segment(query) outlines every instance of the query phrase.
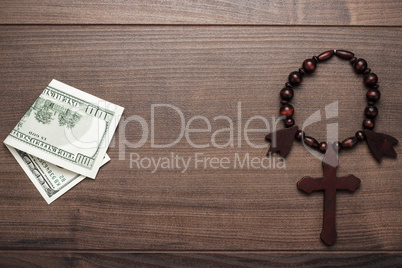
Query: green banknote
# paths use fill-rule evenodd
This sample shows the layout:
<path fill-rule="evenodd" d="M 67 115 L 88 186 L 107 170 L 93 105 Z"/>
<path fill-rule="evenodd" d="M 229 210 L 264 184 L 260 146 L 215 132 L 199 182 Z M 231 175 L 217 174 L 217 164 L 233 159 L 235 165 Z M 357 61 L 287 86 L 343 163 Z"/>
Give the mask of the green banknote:
<path fill-rule="evenodd" d="M 4 142 L 8 146 L 43 160 L 49 163 L 90 178 L 95 178 L 104 158 L 107 149 L 123 112 L 124 108 L 106 101 L 53 79 L 11 132 Z"/>
<path fill-rule="evenodd" d="M 64 169 L 31 155 L 11 147 L 7 146 L 10 151 L 24 171 L 30 179 L 45 200 L 49 204 L 58 198 L 80 182 L 86 177 L 68 170 Z M 106 154 L 102 162 L 102 165 L 106 164 L 111 158 Z"/>

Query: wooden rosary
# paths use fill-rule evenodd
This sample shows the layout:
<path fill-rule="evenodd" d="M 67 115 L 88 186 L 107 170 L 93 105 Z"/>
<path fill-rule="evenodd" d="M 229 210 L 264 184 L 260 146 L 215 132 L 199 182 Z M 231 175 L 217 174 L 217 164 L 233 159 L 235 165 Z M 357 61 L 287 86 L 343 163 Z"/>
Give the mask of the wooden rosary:
<path fill-rule="evenodd" d="M 396 157 L 397 155 L 393 147 L 398 143 L 397 139 L 386 134 L 374 132 L 373 129 L 375 125 L 374 119 L 378 114 L 378 110 L 375 104 L 381 97 L 380 91 L 378 89 L 378 76 L 368 68 L 366 60 L 354 58 L 354 53 L 344 50 L 329 50 L 304 61 L 300 69 L 289 74 L 288 81 L 280 92 L 281 103 L 280 114 L 284 119 L 285 128 L 269 134 L 268 134 L 265 139 L 272 142 L 267 155 L 271 153 L 278 153 L 285 158 L 291 150 L 295 138 L 305 144 L 309 147 L 325 154 L 322 164 L 323 166 L 323 178 L 318 178 L 304 177 L 297 183 L 297 187 L 308 194 L 314 191 L 324 191 L 324 211 L 323 228 L 321 234 L 321 238 L 324 243 L 328 245 L 333 245 L 337 237 L 335 220 L 336 212 L 336 190 L 342 190 L 355 191 L 361 183 L 360 179 L 352 175 L 341 177 L 336 177 L 336 170 L 339 164 L 337 153 L 341 151 L 353 148 L 360 141 L 366 140 L 370 151 L 378 162 L 381 162 L 383 155 Z M 368 105 L 364 110 L 365 118 L 363 121 L 363 130 L 355 132 L 355 136 L 344 139 L 342 142 L 338 141 L 332 144 L 325 142 L 320 143 L 312 137 L 306 136 L 303 130 L 300 131 L 293 118 L 294 110 L 293 106 L 289 104 L 294 95 L 294 88 L 302 82 L 303 76 L 314 72 L 318 63 L 328 60 L 335 55 L 351 63 L 356 73 L 364 75 L 363 82 L 369 88 L 366 94 Z"/>

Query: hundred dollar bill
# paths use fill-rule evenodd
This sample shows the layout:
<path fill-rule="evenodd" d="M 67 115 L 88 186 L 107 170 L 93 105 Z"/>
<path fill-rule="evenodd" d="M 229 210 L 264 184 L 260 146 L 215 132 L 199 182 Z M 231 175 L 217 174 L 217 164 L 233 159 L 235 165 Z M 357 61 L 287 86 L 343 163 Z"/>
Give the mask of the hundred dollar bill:
<path fill-rule="evenodd" d="M 80 182 L 86 177 L 68 170 L 64 169 L 31 155 L 8 146 L 7 147 L 35 186 L 45 200 L 49 204 L 58 198 Z M 102 165 L 106 164 L 111 158 L 106 154 L 102 162 Z"/>
<path fill-rule="evenodd" d="M 89 178 L 95 178 L 100 167 L 115 130 L 123 112 L 124 108 L 106 101 L 67 85 L 56 80 L 52 80 L 32 106 L 4 141 L 6 145 L 27 153 L 48 162 Z"/>

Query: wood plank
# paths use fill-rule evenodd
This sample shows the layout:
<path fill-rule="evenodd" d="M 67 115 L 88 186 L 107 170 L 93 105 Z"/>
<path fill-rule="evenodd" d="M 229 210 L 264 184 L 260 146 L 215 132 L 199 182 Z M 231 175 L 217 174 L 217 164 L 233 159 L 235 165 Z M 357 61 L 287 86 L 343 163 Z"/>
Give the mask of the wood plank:
<path fill-rule="evenodd" d="M 324 267 L 346 267 L 396 267 L 401 264 L 401 254 L 377 253 L 265 253 L 159 253 L 65 253 L 53 252 L 25 252 L 19 253 L 0 252 L 0 264 L 4 267 L 16 266 L 21 267 L 230 267 Z"/>
<path fill-rule="evenodd" d="M 401 26 L 402 2 L 397 0 L 387 1 L 366 0 L 362 1 L 324 1 L 320 0 L 286 1 L 262 1 L 254 0 L 245 2 L 240 0 L 232 1 L 215 0 L 205 1 L 145 1 L 135 0 L 131 1 L 121 0 L 116 1 L 94 0 L 83 1 L 77 0 L 64 1 L 36 0 L 2 0 L 0 4 L 0 24 L 7 24 L 190 24 L 197 25 L 201 24 L 250 25 L 356 25 L 367 26 L 371 25 L 394 26 Z"/>
<path fill-rule="evenodd" d="M 170 157 L 171 153 L 184 157 L 195 157 L 195 153 L 202 153 L 206 156 L 227 157 L 233 162 L 236 155 L 263 158 L 268 148 L 253 148 L 247 144 L 242 133 L 240 148 L 237 139 L 237 126 L 243 131 L 246 121 L 253 116 L 277 117 L 279 107 L 278 94 L 290 72 L 298 68 L 303 60 L 330 48 L 351 50 L 368 61 L 371 69 L 379 76 L 382 93 L 377 130 L 394 136 L 401 140 L 401 97 L 396 90 L 401 87 L 401 28 L 389 28 L 231 27 L 192 27 L 0 26 L 0 104 L 2 108 L 0 138 L 4 139 L 48 83 L 54 78 L 125 107 L 125 120 L 134 115 L 142 116 L 150 126 L 152 104 L 170 104 L 181 109 L 186 121 L 197 115 L 205 116 L 211 123 L 212 132 L 229 126 L 227 122 L 212 119 L 223 114 L 233 119 L 235 131 L 234 147 L 195 149 L 183 138 L 174 147 L 163 149 L 151 148 L 150 137 L 141 148 L 125 148 L 125 160 L 120 160 L 122 133 L 132 143 L 139 141 L 142 135 L 140 125 L 134 121 L 119 129 L 114 144 L 109 150 L 112 161 L 101 170 L 96 180 L 85 180 L 51 205 L 47 205 L 5 147 L 0 147 L 0 249 L 14 249 L 195 250 L 329 250 L 319 239 L 322 222 L 322 194 L 305 195 L 296 189 L 296 182 L 304 175 L 317 177 L 322 175 L 320 160 L 309 154 L 300 144 L 296 144 L 286 162 L 286 169 L 272 168 L 265 169 L 241 168 L 195 168 L 194 163 L 182 174 L 181 169 L 157 170 L 130 168 L 130 153 L 137 153 L 142 157 Z M 363 180 L 360 189 L 354 194 L 338 193 L 337 225 L 339 240 L 330 250 L 401 250 L 401 192 L 400 159 L 385 159 L 379 166 L 369 153 L 366 145 L 360 144 L 356 149 L 341 155 L 339 175 L 352 173 Z M 294 103 L 296 110 L 295 120 L 300 124 L 312 113 L 335 101 L 339 101 L 339 117 L 307 127 L 306 131 L 320 140 L 325 138 L 326 124 L 338 122 L 340 139 L 351 136 L 360 128 L 365 104 L 365 91 L 360 77 L 353 73 L 348 63 L 335 58 L 320 67 L 297 91 Z M 155 113 L 155 135 L 157 144 L 173 142 L 180 131 L 180 116 L 172 108 L 158 108 Z M 211 143 L 211 133 L 192 133 L 191 140 L 197 144 Z M 264 133 L 254 133 L 249 135 L 252 143 L 264 145 Z M 229 140 L 229 133 L 221 133 L 216 141 L 222 145 Z M 249 127 L 262 128 L 264 123 L 256 120 Z M 242 124 L 238 123 L 238 105 L 240 101 Z M 198 121 L 192 127 L 205 127 L 205 123 Z"/>

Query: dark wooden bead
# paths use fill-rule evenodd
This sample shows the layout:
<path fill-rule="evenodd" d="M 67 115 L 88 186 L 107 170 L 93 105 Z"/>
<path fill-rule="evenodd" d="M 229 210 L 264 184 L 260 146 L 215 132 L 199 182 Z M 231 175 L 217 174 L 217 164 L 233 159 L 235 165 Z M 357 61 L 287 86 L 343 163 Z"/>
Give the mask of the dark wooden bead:
<path fill-rule="evenodd" d="M 366 129 L 370 129 L 370 130 L 374 128 L 375 124 L 374 120 L 369 118 L 367 118 L 363 120 L 363 127 Z"/>
<path fill-rule="evenodd" d="M 300 73 L 303 75 L 307 74 L 306 73 L 304 69 L 303 68 L 299 68 L 298 72 L 299 70 L 299 74 Z"/>
<path fill-rule="evenodd" d="M 292 127 L 295 123 L 294 119 L 292 118 L 287 118 L 285 121 L 285 125 L 287 128 Z"/>
<path fill-rule="evenodd" d="M 364 112 L 366 117 L 374 119 L 372 118 L 375 118 L 378 114 L 378 108 L 375 106 L 367 106 Z"/>
<path fill-rule="evenodd" d="M 332 146 L 334 147 L 332 148 L 336 151 L 334 152 L 339 152 L 341 149 L 341 142 L 339 141 L 335 142 L 334 142 Z"/>
<path fill-rule="evenodd" d="M 378 80 L 378 78 L 376 74 L 374 73 L 369 73 L 364 76 L 364 83 L 367 87 L 371 87 L 377 84 Z"/>
<path fill-rule="evenodd" d="M 379 90 L 377 89 L 369 89 L 366 94 L 367 100 L 375 103 L 376 102 L 381 98 L 381 94 Z"/>
<path fill-rule="evenodd" d="M 294 92 L 292 88 L 291 88 L 286 87 L 284 88 L 280 91 L 280 96 L 282 100 L 286 100 L 288 101 L 292 99 L 294 95 Z"/>
<path fill-rule="evenodd" d="M 302 74 L 300 72 L 296 71 L 295 71 L 291 73 L 290 72 L 288 79 L 290 83 L 294 86 L 295 86 L 299 85 L 302 81 Z"/>
<path fill-rule="evenodd" d="M 379 88 L 379 85 L 377 84 L 371 87 L 377 89 Z"/>
<path fill-rule="evenodd" d="M 342 141 L 340 145 L 341 145 L 341 148 L 345 149 L 349 149 L 353 147 L 357 144 L 357 138 L 355 137 L 350 137 Z"/>
<path fill-rule="evenodd" d="M 313 56 L 312 58 L 317 64 L 319 61 L 317 56 Z"/>
<path fill-rule="evenodd" d="M 317 140 L 312 137 L 308 136 L 304 136 L 303 140 L 305 144 L 311 148 L 316 149 L 320 148 L 319 147 L 319 144 Z"/>
<path fill-rule="evenodd" d="M 295 138 L 299 140 L 301 140 L 304 136 L 305 135 L 304 131 L 300 130 L 298 130 L 295 135 Z"/>
<path fill-rule="evenodd" d="M 341 50 L 336 50 L 335 54 L 339 57 L 343 59 L 349 60 L 350 59 L 354 57 L 354 53 L 350 52 L 351 51 Z"/>
<path fill-rule="evenodd" d="M 356 138 L 360 141 L 366 140 L 365 139 L 365 135 L 363 131 L 357 131 L 355 135 Z"/>
<path fill-rule="evenodd" d="M 353 57 L 349 60 L 352 65 L 356 63 L 355 62 L 357 61 L 357 58 L 355 57 Z"/>
<path fill-rule="evenodd" d="M 293 86 L 288 82 L 286 82 L 285 85 L 285 87 L 292 88 Z"/>
<path fill-rule="evenodd" d="M 334 50 L 329 50 L 327 51 L 326 51 L 322 53 L 319 55 L 318 56 L 318 61 L 320 62 L 325 61 L 331 58 L 334 54 Z"/>
<path fill-rule="evenodd" d="M 293 115 L 294 114 L 294 110 L 293 106 L 289 104 L 287 104 L 283 105 L 280 109 L 280 114 L 281 116 L 285 116 L 287 118 L 291 118 Z"/>
<path fill-rule="evenodd" d="M 309 74 L 314 72 L 316 68 L 317 63 L 312 59 L 306 59 L 303 63 L 303 67 L 306 73 L 310 73 Z"/>
<path fill-rule="evenodd" d="M 286 100 L 281 100 L 280 102 L 282 105 L 287 104 L 290 102 Z"/>
<path fill-rule="evenodd" d="M 369 74 L 371 71 L 370 67 L 369 69 L 368 67 L 364 72 L 364 74 Z"/>
<path fill-rule="evenodd" d="M 319 143 L 319 150 L 323 153 L 325 153 L 327 148 L 327 143 L 326 142 L 323 142 Z"/>
<path fill-rule="evenodd" d="M 365 69 L 366 71 L 367 66 L 367 62 L 363 59 L 359 59 L 355 62 L 354 67 L 354 68 L 357 73 L 364 73 Z"/>

